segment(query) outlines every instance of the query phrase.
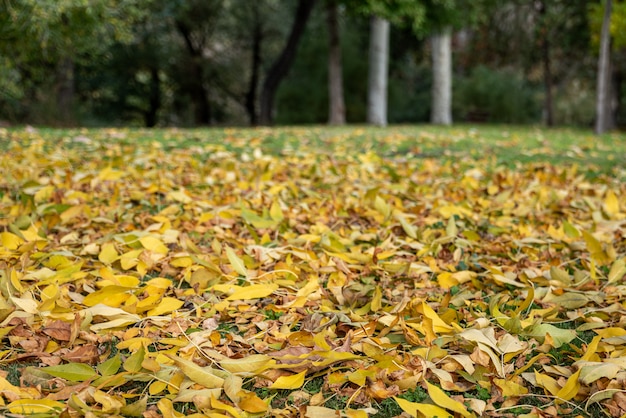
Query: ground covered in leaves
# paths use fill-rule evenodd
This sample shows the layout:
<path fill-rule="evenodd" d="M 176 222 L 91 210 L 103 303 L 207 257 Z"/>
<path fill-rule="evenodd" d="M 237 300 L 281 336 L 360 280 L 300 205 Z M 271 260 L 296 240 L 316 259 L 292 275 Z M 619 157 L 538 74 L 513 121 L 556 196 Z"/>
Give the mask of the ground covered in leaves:
<path fill-rule="evenodd" d="M 131 130 L 50 131 L 0 130 L 0 373 L 0 412 L 7 416 L 34 414 L 41 416 L 233 417 L 554 416 L 623 416 L 626 412 L 626 174 L 623 166 L 624 136 L 602 137 L 556 131 L 458 128 L 446 130 L 420 127 L 383 130 L 305 128 L 276 130 L 135 131 Z"/>

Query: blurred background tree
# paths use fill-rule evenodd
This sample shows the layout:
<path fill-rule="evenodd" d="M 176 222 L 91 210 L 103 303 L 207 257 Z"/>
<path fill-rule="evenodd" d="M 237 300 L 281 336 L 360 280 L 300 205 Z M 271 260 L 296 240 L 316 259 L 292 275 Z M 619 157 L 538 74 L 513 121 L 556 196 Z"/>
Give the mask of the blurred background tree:
<path fill-rule="evenodd" d="M 595 120 L 596 78 L 605 0 L 364 0 L 170 0 L 0 0 L 0 122 L 97 126 L 110 125 L 163 126 L 234 125 L 324 123 L 365 123 L 368 119 L 368 77 L 374 64 L 368 61 L 371 36 L 371 15 L 389 22 L 388 74 L 384 123 L 455 122 L 536 123 L 551 125 L 577 125 L 591 127 Z M 622 81 L 626 62 L 626 2 L 614 0 L 611 21 L 610 113 L 617 125 L 626 125 L 626 113 L 621 105 L 625 93 Z M 296 19 L 304 4 L 310 12 L 298 27 L 299 33 L 276 82 L 276 65 L 283 59 Z M 450 45 L 450 77 L 438 71 L 433 46 Z M 450 99 L 437 94 L 448 90 Z"/>

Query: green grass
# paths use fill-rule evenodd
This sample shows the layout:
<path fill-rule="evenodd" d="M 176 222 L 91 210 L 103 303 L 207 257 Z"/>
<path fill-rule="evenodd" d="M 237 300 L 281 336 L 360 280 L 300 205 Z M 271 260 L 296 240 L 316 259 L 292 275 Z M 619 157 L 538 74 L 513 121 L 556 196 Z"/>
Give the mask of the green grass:
<path fill-rule="evenodd" d="M 79 149 L 91 152 L 101 152 L 104 161 L 113 157 L 115 148 L 120 151 L 137 145 L 169 151 L 192 148 L 197 149 L 196 157 L 200 160 L 216 152 L 230 152 L 240 156 L 259 150 L 265 154 L 277 155 L 294 154 L 308 154 L 330 159 L 335 154 L 345 154 L 346 150 L 355 150 L 354 155 L 372 152 L 384 158 L 440 159 L 446 161 L 490 159 L 498 165 L 513 167 L 535 163 L 548 163 L 562 165 L 578 165 L 586 176 L 594 177 L 600 174 L 624 175 L 619 156 L 626 154 L 626 133 L 614 133 L 597 136 L 588 130 L 564 128 L 550 129 L 528 126 L 484 125 L 458 125 L 447 127 L 425 125 L 407 126 L 400 125 L 387 128 L 360 126 L 332 127 L 318 126 L 263 128 L 135 129 L 87 129 L 65 130 L 43 128 L 30 133 L 18 128 L 0 130 L 0 150 L 9 150 L 13 144 L 23 144 L 43 138 L 48 146 L 55 145 L 60 141 L 67 150 Z"/>

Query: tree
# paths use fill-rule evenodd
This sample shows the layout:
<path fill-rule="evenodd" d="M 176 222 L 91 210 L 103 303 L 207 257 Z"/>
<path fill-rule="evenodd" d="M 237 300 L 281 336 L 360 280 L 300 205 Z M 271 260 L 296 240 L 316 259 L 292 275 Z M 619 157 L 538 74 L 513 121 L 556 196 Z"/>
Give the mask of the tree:
<path fill-rule="evenodd" d="M 253 1 L 252 7 L 253 20 L 250 39 L 251 39 L 251 51 L 250 74 L 248 88 L 245 94 L 245 106 L 250 125 L 255 127 L 258 123 L 257 100 L 257 94 L 260 75 L 261 59 L 262 45 L 264 36 L 260 14 L 258 1 Z"/>
<path fill-rule="evenodd" d="M 542 102 L 542 120 L 548 126 L 558 123 L 591 123 L 593 103 L 587 98 L 589 90 L 585 87 L 592 84 L 590 77 L 595 75 L 595 65 L 589 53 L 590 33 L 589 10 L 592 2 L 588 0 L 509 0 L 505 2 L 494 3 L 490 12 L 484 14 L 486 20 L 472 32 L 471 46 L 467 50 L 464 57 L 458 55 L 469 67 L 478 64 L 516 73 L 538 87 L 542 87 L 543 93 L 539 98 Z M 582 119 L 575 115 L 590 116 L 590 120 Z"/>
<path fill-rule="evenodd" d="M 388 78 L 389 48 L 389 38 L 390 24 L 399 25 L 408 25 L 414 28 L 420 27 L 423 22 L 424 10 L 422 3 L 411 0 L 368 0 L 364 2 L 351 3 L 356 11 L 370 16 L 370 39 L 368 60 L 369 64 L 368 79 L 368 99 L 367 122 L 374 125 L 387 126 Z"/>
<path fill-rule="evenodd" d="M 183 80 L 183 87 L 187 92 L 192 101 L 194 109 L 194 124 L 199 125 L 209 125 L 212 121 L 212 111 L 209 96 L 209 88 L 206 80 L 207 76 L 206 71 L 207 62 L 206 51 L 211 50 L 211 42 L 215 32 L 216 24 L 220 17 L 222 0 L 186 0 L 174 13 L 175 26 L 182 38 L 188 54 L 185 64 L 187 68 L 187 73 Z"/>
<path fill-rule="evenodd" d="M 334 125 L 342 125 L 346 123 L 344 97 L 343 90 L 342 57 L 340 37 L 339 16 L 338 4 L 337 0 L 327 0 L 327 23 L 329 39 L 328 71 L 329 105 L 329 124 Z"/>
<path fill-rule="evenodd" d="M 614 127 L 614 122 L 612 116 L 610 88 L 611 73 L 610 50 L 610 29 L 612 5 L 612 0 L 606 0 L 605 4 L 600 42 L 600 51 L 598 63 L 597 80 L 596 120 L 595 127 L 596 134 L 601 134 Z"/>
<path fill-rule="evenodd" d="M 431 122 L 435 124 L 450 125 L 452 120 L 452 28 L 468 28 L 474 26 L 484 12 L 484 8 L 489 0 L 478 1 L 456 0 L 425 0 L 425 17 L 423 26 L 416 28 L 417 34 L 430 34 L 433 78 L 431 109 Z"/>
<path fill-rule="evenodd" d="M 431 36 L 431 43 L 433 70 L 433 78 L 432 99 L 431 122 L 435 124 L 450 125 L 452 122 L 452 71 L 451 36 L 451 27 L 445 27 L 441 31 L 436 33 Z"/>
<path fill-rule="evenodd" d="M 305 29 L 307 22 L 316 0 L 299 0 L 295 15 L 289 36 L 286 44 L 282 51 L 267 73 L 262 89 L 260 101 L 260 123 L 263 125 L 270 125 L 273 120 L 273 112 L 274 98 L 277 90 L 280 84 L 289 71 L 297 52 L 299 42 Z"/>
<path fill-rule="evenodd" d="M 53 108 L 57 113 L 50 115 L 56 123 L 67 124 L 74 124 L 75 92 L 75 69 L 78 62 L 103 55 L 114 42 L 129 42 L 131 26 L 141 14 L 141 9 L 134 0 L 117 0 L 113 1 L 95 0 L 88 2 L 77 0 L 69 0 L 61 2 L 50 0 L 24 0 L 19 2 L 1 2 L 4 9 L 0 13 L 7 19 L 3 24 L 3 37 L 0 47 L 0 54 L 9 58 L 14 68 L 18 70 L 25 86 L 33 90 L 24 92 L 24 97 L 30 97 L 34 102 L 45 101 L 52 92 L 56 99 Z M 44 92 L 46 97 L 35 97 Z"/>
<path fill-rule="evenodd" d="M 544 103 L 544 118 L 547 126 L 554 126 L 554 113 L 552 83 L 553 85 L 552 75 L 550 30 L 550 23 L 548 20 L 547 2 L 544 0 L 540 0 L 537 4 L 540 19 L 538 31 L 539 31 L 539 42 L 541 46 L 541 58 L 543 70 L 544 92 L 545 96 Z"/>
<path fill-rule="evenodd" d="M 387 89 L 389 46 L 389 31 L 390 21 L 375 15 L 371 17 L 370 42 L 368 59 L 369 63 L 368 82 L 368 101 L 367 122 L 374 125 L 383 126 L 387 126 Z"/>

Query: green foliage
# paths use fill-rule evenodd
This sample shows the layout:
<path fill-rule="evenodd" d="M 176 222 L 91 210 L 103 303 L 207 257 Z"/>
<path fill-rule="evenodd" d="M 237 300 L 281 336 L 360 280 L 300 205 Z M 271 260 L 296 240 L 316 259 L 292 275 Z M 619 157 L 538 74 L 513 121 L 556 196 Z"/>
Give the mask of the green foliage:
<path fill-rule="evenodd" d="M 519 77 L 509 71 L 499 71 L 480 66 L 473 69 L 468 78 L 457 80 L 455 84 L 454 97 L 455 95 L 454 108 L 458 118 L 466 120 L 475 120 L 487 122 L 510 123 L 527 123 L 538 119 L 540 106 L 533 92 L 533 87 Z"/>
<path fill-rule="evenodd" d="M 614 50 L 618 51 L 626 46 L 626 2 L 612 1 L 610 33 L 611 33 L 611 44 Z M 590 26 L 592 34 L 592 46 L 595 51 L 598 51 L 604 11 L 605 1 L 589 4 L 589 10 Z"/>

